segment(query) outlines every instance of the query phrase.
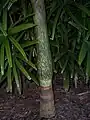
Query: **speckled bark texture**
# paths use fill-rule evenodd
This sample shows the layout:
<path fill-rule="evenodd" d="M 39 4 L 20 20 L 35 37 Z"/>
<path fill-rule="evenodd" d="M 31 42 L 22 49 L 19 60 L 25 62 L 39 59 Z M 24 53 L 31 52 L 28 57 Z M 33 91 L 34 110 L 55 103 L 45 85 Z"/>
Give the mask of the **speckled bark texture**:
<path fill-rule="evenodd" d="M 35 14 L 34 19 L 34 21 L 36 25 L 35 29 L 36 37 L 36 38 L 39 42 L 37 49 L 38 51 L 38 61 L 37 59 L 38 67 L 38 72 L 40 84 L 41 89 L 40 100 L 40 117 L 47 117 L 45 118 L 51 117 L 55 115 L 55 111 L 53 95 L 52 86 L 52 65 L 50 49 L 49 44 L 48 36 L 47 31 L 46 16 L 45 11 L 44 0 L 31 0 L 33 8 Z M 49 89 L 50 88 L 52 89 Z"/>
<path fill-rule="evenodd" d="M 46 86 L 51 86 L 52 82 L 51 79 L 52 81 L 52 66 L 51 57 L 49 45 L 47 30 L 46 17 L 45 13 L 44 0 L 31 0 L 33 5 L 35 16 L 34 15 L 34 20 L 37 26 L 36 27 L 35 31 L 36 35 L 36 39 L 39 41 L 38 48 L 38 71 L 40 83 L 40 85 L 45 87 Z"/>

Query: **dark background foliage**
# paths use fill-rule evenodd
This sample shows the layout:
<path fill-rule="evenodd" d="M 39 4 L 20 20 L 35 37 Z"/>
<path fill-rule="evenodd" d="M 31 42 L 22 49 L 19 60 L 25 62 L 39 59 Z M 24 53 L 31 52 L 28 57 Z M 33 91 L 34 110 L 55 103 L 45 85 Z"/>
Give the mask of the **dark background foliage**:
<path fill-rule="evenodd" d="M 51 51 L 52 57 L 53 71 L 54 75 L 58 73 L 59 73 L 63 74 L 64 80 L 63 79 L 64 85 L 66 89 L 70 87 L 72 82 L 76 88 L 78 85 L 78 81 L 79 79 L 83 80 L 85 84 L 89 84 L 90 68 L 90 61 L 89 63 L 90 55 L 90 24 L 89 20 L 90 14 L 90 2 L 87 0 L 45 0 L 46 13 L 47 23 L 48 33 Z M 39 85 L 37 72 L 37 60 L 38 52 L 37 54 L 36 44 L 38 44 L 38 40 L 35 40 L 34 29 L 35 25 L 33 21 L 33 15 L 34 15 L 30 1 L 26 0 L 1 0 L 0 3 L 0 37 L 0 86 L 6 88 L 8 92 L 11 92 L 17 87 L 18 92 L 20 93 L 25 90 L 27 85 L 31 84 L 32 83 L 28 80 L 34 81 L 37 85 Z"/>

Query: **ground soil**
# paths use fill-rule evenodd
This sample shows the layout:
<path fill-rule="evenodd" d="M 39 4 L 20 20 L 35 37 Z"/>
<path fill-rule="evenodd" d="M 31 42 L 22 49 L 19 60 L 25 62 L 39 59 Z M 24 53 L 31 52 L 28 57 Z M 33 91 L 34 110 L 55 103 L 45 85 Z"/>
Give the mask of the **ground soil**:
<path fill-rule="evenodd" d="M 2 89 L 0 89 L 0 120 L 40 120 L 39 113 L 39 101 L 40 103 L 39 95 L 39 91 L 38 87 L 34 85 L 33 87 L 27 90 L 24 94 L 25 95 L 14 95 L 8 94 Z M 59 84 L 57 79 L 57 81 L 54 85 L 54 96 L 55 100 L 56 116 L 50 120 L 90 120 L 90 94 L 86 92 L 87 90 L 83 88 L 81 89 L 74 90 L 69 92 L 66 92 L 62 89 L 61 89 Z M 44 118 L 41 120 L 45 120 Z M 83 93 L 85 94 L 80 94 Z"/>

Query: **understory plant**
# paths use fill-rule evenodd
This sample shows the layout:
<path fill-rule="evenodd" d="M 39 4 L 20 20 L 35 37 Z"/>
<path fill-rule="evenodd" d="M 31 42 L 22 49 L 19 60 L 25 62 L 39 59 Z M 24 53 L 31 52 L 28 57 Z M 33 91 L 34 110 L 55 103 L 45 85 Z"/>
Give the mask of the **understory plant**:
<path fill-rule="evenodd" d="M 34 37 L 33 33 L 33 29 L 36 25 L 33 23 L 33 19 L 32 18 L 34 14 L 32 11 L 30 2 L 23 0 L 3 0 L 5 1 L 0 1 L 0 6 L 1 4 L 0 11 L 0 51 L 0 86 L 3 87 L 7 88 L 8 93 L 9 92 L 12 92 L 16 85 L 19 94 L 21 94 L 23 82 L 25 82 L 26 79 L 30 80 L 32 79 L 38 86 L 39 84 L 36 77 L 35 76 L 36 70 L 37 72 L 36 61 L 36 55 L 37 57 L 36 50 L 36 45 L 38 42 L 38 40 L 35 40 Z M 14 88 L 13 86 L 14 84 Z"/>
<path fill-rule="evenodd" d="M 64 87 L 67 89 L 71 87 L 73 84 L 77 89 L 78 85 L 79 80 L 87 84 L 89 83 L 90 71 L 90 65 L 89 61 L 90 53 L 90 25 L 89 21 L 90 11 L 90 2 L 87 0 L 79 0 L 81 1 L 75 0 L 45 0 L 45 4 L 47 15 L 46 14 L 47 19 L 48 33 L 50 45 L 52 56 L 53 72 L 56 73 L 54 74 L 59 73 L 63 74 L 64 80 L 63 79 Z M 26 0 L 1 0 L 0 3 L 0 18 L 1 16 L 0 23 L 0 86 L 8 89 L 6 90 L 12 92 L 13 88 L 13 84 L 16 84 L 19 93 L 21 93 L 21 88 L 25 86 L 27 80 L 27 82 L 32 79 L 38 85 L 39 85 L 37 73 L 37 57 L 38 57 L 36 44 L 38 44 L 38 40 L 35 39 L 34 32 L 35 25 L 33 21 L 33 16 L 36 14 L 33 11 L 31 4 L 31 1 Z"/>
<path fill-rule="evenodd" d="M 52 0 L 48 2 L 46 2 L 47 16 L 48 31 L 50 40 L 50 44 L 52 53 L 53 66 L 53 70 L 55 73 L 59 73 L 63 74 L 64 80 L 63 79 L 64 87 L 65 88 L 67 89 L 74 85 L 77 89 L 78 82 L 79 80 L 87 84 L 89 82 L 90 70 L 90 61 L 89 63 L 90 57 L 90 24 L 89 20 L 90 12 L 90 2 L 86 0 L 80 0 L 82 1 L 74 0 Z"/>

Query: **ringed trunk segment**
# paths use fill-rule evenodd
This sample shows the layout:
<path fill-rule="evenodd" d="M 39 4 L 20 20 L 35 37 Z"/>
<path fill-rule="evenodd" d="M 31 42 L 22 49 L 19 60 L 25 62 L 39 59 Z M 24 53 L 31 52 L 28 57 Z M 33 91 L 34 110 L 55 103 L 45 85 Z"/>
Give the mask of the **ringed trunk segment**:
<path fill-rule="evenodd" d="M 55 112 L 54 99 L 52 88 L 52 86 L 47 86 L 49 87 L 40 87 L 40 117 L 43 118 L 41 117 L 47 118 L 51 118 L 55 116 Z"/>

